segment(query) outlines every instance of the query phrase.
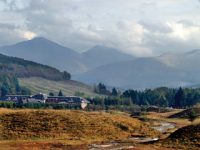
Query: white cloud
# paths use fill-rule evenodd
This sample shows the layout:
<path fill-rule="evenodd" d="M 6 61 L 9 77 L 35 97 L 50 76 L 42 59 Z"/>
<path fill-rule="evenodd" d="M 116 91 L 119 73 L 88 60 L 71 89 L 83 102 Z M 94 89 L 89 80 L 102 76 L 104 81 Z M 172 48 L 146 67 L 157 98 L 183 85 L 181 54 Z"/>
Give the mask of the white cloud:
<path fill-rule="evenodd" d="M 0 0 L 0 24 L 4 24 L 0 30 L 0 35 L 8 35 L 6 38 L 1 36 L 0 41 L 0 45 L 5 45 L 17 42 L 23 39 L 30 39 L 36 36 L 43 36 L 71 48 L 81 51 L 88 49 L 95 45 L 104 45 L 118 48 L 125 52 L 141 56 L 148 56 L 171 50 L 179 51 L 184 50 L 190 50 L 194 48 L 200 48 L 199 39 L 200 41 L 200 15 L 199 1 L 195 0 L 161 0 L 163 1 L 154 0 L 128 0 L 62 0 Z"/>
<path fill-rule="evenodd" d="M 22 34 L 23 38 L 28 39 L 26 40 L 30 40 L 37 36 L 34 32 L 28 31 L 24 31 Z"/>
<path fill-rule="evenodd" d="M 188 25 L 186 26 L 183 24 L 179 22 L 180 23 L 175 22 L 172 22 L 168 23 L 169 26 L 172 30 L 172 34 L 171 32 L 170 37 L 175 38 L 179 38 L 184 41 L 186 42 L 191 39 L 195 36 L 197 39 L 198 41 L 200 38 L 198 40 L 197 34 L 199 37 L 200 33 L 200 26 L 190 25 L 189 27 Z"/>
<path fill-rule="evenodd" d="M 8 10 L 6 11 L 13 10 L 22 10 L 28 8 L 30 3 L 30 0 L 1 0 L 0 2 L 0 6 L 1 10 Z"/>
<path fill-rule="evenodd" d="M 175 51 L 186 51 L 200 48 L 200 43 L 198 42 L 200 39 L 200 25 L 196 24 L 193 24 L 191 21 L 189 24 L 188 20 L 186 25 L 184 20 L 184 22 L 166 21 L 168 22 L 166 22 L 162 24 L 158 24 L 159 27 L 166 26 L 170 29 L 169 32 L 165 32 L 161 30 L 157 31 L 151 30 L 149 30 L 145 33 L 143 41 L 143 46 L 151 48 L 155 52 Z M 156 27 L 157 26 L 153 27 L 156 28 Z"/>

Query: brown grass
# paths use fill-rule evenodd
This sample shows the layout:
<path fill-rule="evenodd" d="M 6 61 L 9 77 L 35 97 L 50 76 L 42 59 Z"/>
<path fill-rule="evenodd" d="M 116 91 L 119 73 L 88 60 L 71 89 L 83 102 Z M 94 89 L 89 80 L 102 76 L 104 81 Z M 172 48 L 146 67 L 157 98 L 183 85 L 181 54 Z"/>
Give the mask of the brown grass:
<path fill-rule="evenodd" d="M 61 143 L 65 145 L 78 145 L 91 143 L 95 142 L 125 139 L 132 136 L 139 135 L 144 136 L 148 136 L 155 137 L 158 133 L 137 119 L 132 118 L 125 115 L 119 114 L 112 114 L 101 112 L 84 112 L 80 111 L 58 110 L 32 110 L 26 109 L 20 110 L 0 109 L 0 140 L 1 138 L 0 147 L 3 142 L 5 146 L 5 142 L 9 142 L 9 140 L 12 144 L 14 139 L 19 141 L 23 140 L 28 141 L 56 141 L 57 143 Z"/>
<path fill-rule="evenodd" d="M 179 129 L 173 133 L 166 139 L 162 142 L 165 145 L 182 149 L 200 149 L 200 124 L 196 124 L 198 125 L 192 125 L 184 127 Z"/>
<path fill-rule="evenodd" d="M 162 135 L 164 137 L 162 141 L 154 144 L 154 145 L 151 146 L 154 146 L 156 145 L 161 148 L 165 147 L 171 149 L 182 149 L 189 150 L 187 149 L 195 150 L 200 149 L 200 118 L 198 118 L 192 123 L 186 118 L 169 118 L 169 116 L 173 116 L 172 115 L 181 113 L 181 112 L 185 110 L 174 110 L 170 112 L 164 113 L 149 113 L 146 117 L 149 119 L 157 121 L 171 122 L 172 123 L 176 126 L 176 128 L 169 131 L 170 135 L 166 138 L 166 136 Z"/>
<path fill-rule="evenodd" d="M 177 128 L 183 127 L 191 124 L 191 123 L 188 119 L 184 118 L 169 118 L 169 116 L 179 113 L 183 111 L 183 109 L 176 109 L 178 110 L 174 110 L 170 112 L 162 113 L 158 113 L 152 112 L 148 113 L 147 117 L 146 115 L 147 118 L 161 121 L 170 122 L 175 124 Z"/>
<path fill-rule="evenodd" d="M 192 123 L 193 125 L 197 125 L 200 124 L 200 117 L 197 117 Z"/>

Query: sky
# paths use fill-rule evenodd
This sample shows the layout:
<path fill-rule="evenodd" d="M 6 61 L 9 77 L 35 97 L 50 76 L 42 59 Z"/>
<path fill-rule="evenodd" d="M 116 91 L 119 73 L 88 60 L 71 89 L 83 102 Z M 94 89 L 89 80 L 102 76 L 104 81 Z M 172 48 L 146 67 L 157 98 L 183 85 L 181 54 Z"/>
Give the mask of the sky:
<path fill-rule="evenodd" d="M 96 45 L 100 45 L 119 49 L 124 52 L 138 56 L 152 56 L 170 52 L 183 52 L 190 51 L 194 49 L 200 49 L 200 0 L 0 0 L 0 46 L 12 44 L 22 41 L 31 39 L 35 37 L 44 37 L 51 40 L 80 52 L 85 51 Z"/>

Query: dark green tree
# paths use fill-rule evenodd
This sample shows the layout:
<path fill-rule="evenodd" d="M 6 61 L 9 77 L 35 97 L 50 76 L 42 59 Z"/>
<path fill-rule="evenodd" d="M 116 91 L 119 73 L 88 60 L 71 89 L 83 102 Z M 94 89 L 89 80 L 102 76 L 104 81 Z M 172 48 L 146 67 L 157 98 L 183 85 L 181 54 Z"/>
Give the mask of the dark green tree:
<path fill-rule="evenodd" d="M 31 93 L 30 89 L 29 89 L 25 87 L 21 87 L 21 95 L 31 95 Z"/>
<path fill-rule="evenodd" d="M 61 90 L 60 90 L 58 94 L 58 96 L 63 96 L 63 94 Z"/>
<path fill-rule="evenodd" d="M 97 87 L 95 88 L 95 92 L 100 94 L 109 95 L 112 93 L 108 90 L 107 91 L 107 87 L 102 83 L 99 83 Z"/>
<path fill-rule="evenodd" d="M 180 87 L 176 93 L 174 99 L 174 107 L 176 108 L 180 108 L 184 107 L 185 103 L 185 94 L 184 90 Z"/>
<path fill-rule="evenodd" d="M 54 94 L 55 93 L 51 92 L 50 91 L 49 96 L 54 96 Z"/>
<path fill-rule="evenodd" d="M 113 87 L 112 92 L 112 96 L 117 96 L 118 94 L 118 92 L 115 87 L 114 89 Z"/>
<path fill-rule="evenodd" d="M 66 71 L 64 71 L 63 74 L 63 78 L 66 80 L 70 80 L 71 78 L 71 74 Z"/>
<path fill-rule="evenodd" d="M 188 116 L 189 120 L 190 121 L 192 122 L 198 117 L 197 113 L 193 110 L 195 109 L 191 109 L 191 110 Z"/>
<path fill-rule="evenodd" d="M 12 83 L 14 84 L 15 88 L 16 94 L 20 94 L 21 90 L 21 88 L 19 84 L 18 80 L 16 76 L 15 75 L 12 79 Z"/>
<path fill-rule="evenodd" d="M 1 97 L 3 97 L 7 95 L 8 93 L 9 95 L 9 90 L 7 86 L 3 85 L 1 88 Z"/>

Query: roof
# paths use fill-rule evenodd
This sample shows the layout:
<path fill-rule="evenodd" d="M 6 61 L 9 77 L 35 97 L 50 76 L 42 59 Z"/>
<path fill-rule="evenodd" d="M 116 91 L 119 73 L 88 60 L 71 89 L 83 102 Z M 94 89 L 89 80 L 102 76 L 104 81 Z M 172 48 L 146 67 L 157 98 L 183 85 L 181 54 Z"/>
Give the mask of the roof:
<path fill-rule="evenodd" d="M 76 96 L 48 96 L 48 98 L 80 98 L 82 97 Z"/>
<path fill-rule="evenodd" d="M 5 97 L 0 97 L 0 101 L 6 101 L 8 99 Z"/>
<path fill-rule="evenodd" d="M 6 95 L 6 97 L 30 97 L 30 95 Z"/>

